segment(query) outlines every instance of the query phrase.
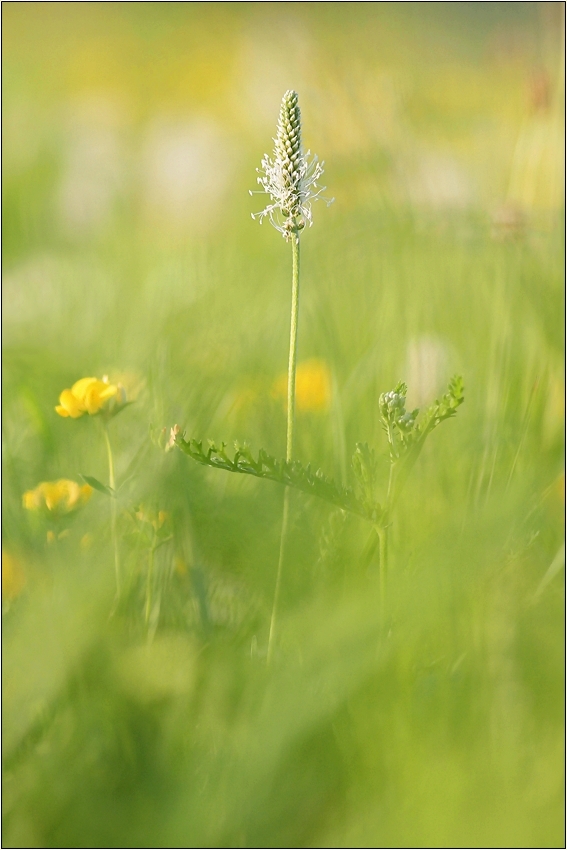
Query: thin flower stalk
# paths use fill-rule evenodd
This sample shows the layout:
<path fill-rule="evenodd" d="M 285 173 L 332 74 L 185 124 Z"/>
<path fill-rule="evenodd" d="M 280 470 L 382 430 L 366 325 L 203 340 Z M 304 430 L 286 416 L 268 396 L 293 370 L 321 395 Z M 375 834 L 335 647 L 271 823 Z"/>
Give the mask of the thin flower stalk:
<path fill-rule="evenodd" d="M 113 496 L 110 500 L 111 522 L 111 535 L 114 554 L 114 563 L 116 587 L 116 597 L 120 597 L 121 587 L 121 576 L 120 557 L 117 533 L 117 505 L 115 495 L 116 486 L 113 454 L 108 431 L 108 426 L 107 422 L 103 422 L 103 432 L 107 454 L 109 475 L 109 486 Z"/>
<path fill-rule="evenodd" d="M 158 543 L 157 533 L 155 531 L 148 555 L 148 566 L 146 580 L 146 592 L 145 615 L 145 620 L 146 626 L 149 626 L 152 607 L 152 592 L 153 576 L 155 557 L 155 553 Z"/>
<path fill-rule="evenodd" d="M 318 182 L 323 173 L 323 163 L 319 163 L 316 155 L 310 159 L 310 152 L 303 153 L 301 134 L 301 115 L 296 91 L 289 90 L 284 94 L 280 109 L 273 158 L 266 154 L 262 160 L 257 182 L 262 187 L 259 191 L 268 195 L 271 201 L 262 212 L 251 215 L 262 222 L 265 217 L 292 246 L 292 285 L 290 339 L 287 385 L 286 461 L 290 462 L 293 456 L 294 438 L 299 297 L 300 234 L 306 225 L 312 226 L 312 203 L 320 198 L 324 188 Z M 285 488 L 279 555 L 268 642 L 267 658 L 268 664 L 272 658 L 276 629 L 276 623 L 289 518 L 290 490 Z"/>
<path fill-rule="evenodd" d="M 59 398 L 59 403 L 55 408 L 58 415 L 64 418 L 78 419 L 85 415 L 98 416 L 101 422 L 108 462 L 109 476 L 109 490 L 95 479 L 86 477 L 87 481 L 93 482 L 96 487 L 111 496 L 111 534 L 114 553 L 114 565 L 116 584 L 116 598 L 120 597 L 121 581 L 120 559 L 117 532 L 117 520 L 116 487 L 113 455 L 108 430 L 109 421 L 131 403 L 127 398 L 124 386 L 120 383 L 112 384 L 106 374 L 101 380 L 95 377 L 85 377 L 76 381 L 70 389 L 63 390 Z"/>

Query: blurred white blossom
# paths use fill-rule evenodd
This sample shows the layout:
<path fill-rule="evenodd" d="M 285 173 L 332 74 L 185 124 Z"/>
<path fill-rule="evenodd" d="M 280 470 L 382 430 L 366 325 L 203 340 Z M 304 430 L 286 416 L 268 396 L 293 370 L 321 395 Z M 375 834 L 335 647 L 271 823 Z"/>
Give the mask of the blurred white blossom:
<path fill-rule="evenodd" d="M 424 335 L 410 341 L 407 347 L 405 367 L 403 374 L 408 386 L 408 408 L 421 407 L 431 404 L 444 388 L 450 371 L 450 353 L 448 345 L 440 337 Z"/>
<path fill-rule="evenodd" d="M 190 225 L 202 229 L 220 208 L 232 173 L 232 157 L 221 131 L 213 121 L 208 119 L 180 120 L 159 118 L 155 120 L 148 130 L 142 157 L 142 176 L 147 207 L 151 218 L 158 221 L 163 219 L 167 225 L 181 226 Z"/>
<path fill-rule="evenodd" d="M 415 166 L 407 169 L 405 177 L 410 199 L 416 206 L 440 209 L 464 209 L 474 201 L 474 192 L 470 177 L 462 166 L 452 157 L 446 154 L 437 152 L 427 152 L 419 156 Z"/>
<path fill-rule="evenodd" d="M 73 105 L 67 122 L 63 147 L 64 155 L 63 172 L 58 194 L 58 208 L 63 225 L 68 231 L 82 234 L 97 228 L 108 219 L 117 193 L 123 182 L 123 154 L 119 128 L 121 110 L 110 100 L 101 97 L 84 100 Z"/>

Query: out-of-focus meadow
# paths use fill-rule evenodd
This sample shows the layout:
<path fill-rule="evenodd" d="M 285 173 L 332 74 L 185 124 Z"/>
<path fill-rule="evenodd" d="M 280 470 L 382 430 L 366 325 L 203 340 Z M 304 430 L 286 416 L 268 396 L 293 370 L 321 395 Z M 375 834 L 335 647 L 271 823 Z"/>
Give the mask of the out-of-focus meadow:
<path fill-rule="evenodd" d="M 564 596 L 563 499 L 563 3 L 9 3 L 3 5 L 3 592 L 4 847 L 305 847 L 563 846 Z M 285 452 L 284 374 L 287 366 L 291 256 L 279 233 L 250 219 L 264 201 L 249 197 L 263 153 L 271 150 L 280 100 L 289 87 L 299 92 L 306 146 L 326 161 L 324 182 L 336 202 L 314 206 L 314 227 L 303 235 L 296 456 L 346 484 L 357 440 L 377 449 L 386 488 L 386 440 L 379 423 L 378 395 L 405 379 L 410 408 L 430 403 L 456 371 L 465 377 L 465 405 L 431 436 L 392 518 L 386 634 L 379 613 L 376 561 L 360 562 L 369 531 L 366 522 L 299 493 L 292 494 L 289 552 L 284 567 L 276 652 L 268 668 L 265 657 L 279 546 L 283 490 L 276 484 L 201 467 L 177 451 L 164 454 L 155 435 L 177 423 L 198 439 L 244 440 L 281 458 Z M 62 418 L 53 410 L 62 390 L 84 376 L 106 374 L 124 386 L 132 403 L 108 425 L 116 463 L 119 552 L 125 585 L 116 606 L 109 498 L 95 489 L 87 503 L 67 495 L 68 515 L 26 510 L 22 496 L 42 482 L 109 478 L 100 417 Z M 153 597 L 145 616 L 149 564 Z"/>

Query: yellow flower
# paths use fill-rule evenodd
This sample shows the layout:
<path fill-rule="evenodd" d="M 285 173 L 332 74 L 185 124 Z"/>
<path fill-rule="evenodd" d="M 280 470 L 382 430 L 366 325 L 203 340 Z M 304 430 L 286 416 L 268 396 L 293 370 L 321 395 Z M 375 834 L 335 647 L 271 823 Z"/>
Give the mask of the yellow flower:
<path fill-rule="evenodd" d="M 33 511 L 42 511 L 55 516 L 65 515 L 78 509 L 89 500 L 92 494 L 92 487 L 87 484 L 81 485 L 71 480 L 61 479 L 54 482 L 42 482 L 34 489 L 23 493 L 23 505 L 25 509 Z"/>
<path fill-rule="evenodd" d="M 314 358 L 298 364 L 296 372 L 296 408 L 299 412 L 318 411 L 327 411 L 330 407 L 332 392 L 331 374 L 326 362 L 320 359 Z M 281 374 L 273 384 L 272 395 L 276 398 L 282 398 L 287 407 L 287 374 Z"/>
<path fill-rule="evenodd" d="M 168 512 L 161 510 L 157 512 L 151 509 L 146 508 L 144 505 L 141 505 L 134 516 L 140 521 L 152 525 L 156 531 L 159 531 L 164 525 L 169 520 L 170 516 Z"/>
<path fill-rule="evenodd" d="M 26 583 L 26 576 L 22 566 L 18 559 L 3 549 L 2 552 L 2 595 L 3 601 L 11 601 L 19 595 Z"/>
<path fill-rule="evenodd" d="M 60 404 L 55 407 L 56 412 L 63 417 L 79 418 L 85 413 L 93 415 L 99 412 L 108 400 L 117 395 L 119 387 L 109 383 L 106 377 L 102 380 L 92 377 L 79 379 L 70 389 L 64 389 L 59 398 Z"/>

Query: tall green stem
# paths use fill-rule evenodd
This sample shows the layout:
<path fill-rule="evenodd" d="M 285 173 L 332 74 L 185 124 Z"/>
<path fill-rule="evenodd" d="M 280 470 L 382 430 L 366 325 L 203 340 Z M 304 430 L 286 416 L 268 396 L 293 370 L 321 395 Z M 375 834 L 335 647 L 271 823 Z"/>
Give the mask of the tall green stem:
<path fill-rule="evenodd" d="M 379 564 L 380 598 L 380 615 L 382 623 L 384 622 L 386 595 L 386 588 L 388 568 L 388 532 L 390 521 L 390 513 L 392 502 L 395 463 L 391 459 L 390 466 L 386 503 L 381 525 L 377 530 L 379 541 Z"/>
<path fill-rule="evenodd" d="M 291 239 L 292 245 L 292 291 L 289 358 L 288 369 L 287 415 L 286 461 L 292 460 L 293 447 L 295 414 L 295 394 L 297 351 L 297 338 L 299 303 L 299 237 L 298 233 L 292 233 Z"/>
<path fill-rule="evenodd" d="M 299 236 L 297 232 L 293 232 L 291 236 L 292 250 L 292 289 L 290 339 L 288 370 L 287 415 L 286 452 L 286 460 L 291 462 L 293 454 L 295 411 L 295 396 L 297 349 L 297 340 L 299 305 Z M 271 661 L 274 645 L 277 611 L 280 593 L 283 562 L 284 560 L 289 514 L 290 488 L 285 488 L 279 555 L 267 650 L 267 664 Z"/>
<path fill-rule="evenodd" d="M 381 623 L 384 623 L 385 606 L 386 596 L 387 564 L 387 532 L 385 527 L 379 527 L 377 530 L 379 541 L 379 572 L 380 594 L 380 615 Z"/>
<path fill-rule="evenodd" d="M 285 547 L 287 536 L 287 532 L 289 512 L 290 488 L 286 487 L 284 493 L 284 498 L 283 513 L 278 564 L 277 570 L 273 604 L 270 625 L 267 655 L 267 663 L 269 664 L 271 660 L 273 651 L 274 643 L 276 620 L 276 616 L 280 592 L 282 571 L 282 567 L 284 559 Z"/>
<path fill-rule="evenodd" d="M 116 524 L 117 526 L 117 507 L 115 495 L 115 476 L 113 455 L 108 432 L 108 425 L 104 422 L 103 431 L 107 453 L 109 473 L 109 486 L 112 491 L 112 496 L 110 500 L 111 520 L 111 532 L 114 554 L 114 561 L 116 585 L 116 592 L 117 598 L 120 594 L 121 586 L 120 563 Z"/>
<path fill-rule="evenodd" d="M 146 596 L 145 619 L 146 625 L 148 625 L 150 620 L 152 596 L 152 584 L 154 564 L 157 541 L 157 535 L 154 533 L 154 539 L 150 548 L 148 558 L 148 566 L 146 586 Z"/>
<path fill-rule="evenodd" d="M 387 509 L 389 510 L 391 504 L 392 492 L 394 476 L 394 470 L 395 464 L 391 459 L 390 463 L 389 476 L 387 494 Z"/>

